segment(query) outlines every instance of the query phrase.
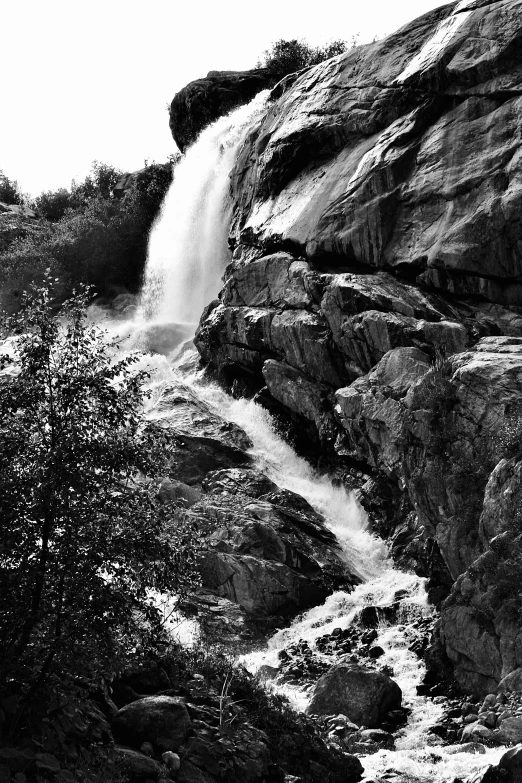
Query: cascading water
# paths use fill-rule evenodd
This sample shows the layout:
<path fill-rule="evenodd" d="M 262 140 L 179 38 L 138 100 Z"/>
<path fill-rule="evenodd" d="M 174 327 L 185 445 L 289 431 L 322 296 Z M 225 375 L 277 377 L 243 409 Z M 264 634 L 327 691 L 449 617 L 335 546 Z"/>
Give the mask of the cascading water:
<path fill-rule="evenodd" d="M 166 196 L 161 212 L 151 232 L 139 318 L 147 321 L 175 323 L 195 327 L 204 308 L 218 294 L 222 272 L 229 258 L 227 239 L 230 219 L 229 176 L 239 150 L 247 132 L 264 110 L 269 91 L 261 92 L 248 104 L 221 118 L 204 130 L 176 167 L 173 181 Z"/>
<path fill-rule="evenodd" d="M 266 412 L 252 402 L 232 399 L 216 386 L 202 382 L 197 373 L 181 368 L 195 364 L 173 363 L 158 355 L 142 358 L 151 373 L 152 396 L 148 404 L 149 417 L 166 416 L 162 391 L 173 383 L 185 385 L 220 416 L 243 427 L 253 443 L 251 452 L 258 468 L 281 487 L 292 490 L 306 499 L 324 518 L 337 537 L 349 569 L 364 581 L 352 593 L 338 592 L 330 596 L 323 606 L 315 607 L 270 639 L 265 649 L 243 657 L 243 662 L 252 670 L 277 662 L 278 651 L 303 638 L 310 642 L 338 627 L 347 629 L 364 606 L 383 607 L 399 603 L 399 613 L 396 623 L 379 627 L 377 642 L 384 650 L 380 663 L 390 667 L 403 692 L 404 704 L 412 710 L 408 725 L 398 738 L 395 751 L 382 751 L 362 759 L 366 777 L 396 773 L 393 779 L 415 783 L 450 783 L 456 775 L 469 775 L 489 763 L 495 763 L 503 750 L 489 751 L 479 757 L 440 746 L 440 741 L 427 731 L 441 715 L 441 706 L 415 693 L 424 671 L 417 657 L 408 650 L 408 628 L 417 618 L 429 616 L 432 611 L 427 602 L 423 579 L 394 569 L 388 558 L 386 545 L 368 531 L 366 516 L 351 493 L 335 485 L 328 477 L 319 475 L 277 435 Z M 230 216 L 228 193 L 229 174 L 245 136 L 264 111 L 266 92 L 242 108 L 221 119 L 205 130 L 177 167 L 175 178 L 151 235 L 145 282 L 138 317 L 134 324 L 134 331 L 152 323 L 186 325 L 187 336 L 191 335 L 205 305 L 217 294 L 221 275 L 229 256 L 226 240 Z M 300 710 L 306 707 L 310 694 L 305 688 L 278 685 Z M 176 626 L 179 615 L 170 611 L 167 600 L 166 609 Z M 185 636 L 198 634 L 191 626 Z"/>

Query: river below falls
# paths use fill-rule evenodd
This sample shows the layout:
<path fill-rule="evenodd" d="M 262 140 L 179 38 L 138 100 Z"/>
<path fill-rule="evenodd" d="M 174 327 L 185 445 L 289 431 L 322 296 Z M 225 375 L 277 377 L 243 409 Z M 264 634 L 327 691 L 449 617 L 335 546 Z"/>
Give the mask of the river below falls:
<path fill-rule="evenodd" d="M 400 595 L 400 608 L 395 625 L 380 625 L 376 642 L 385 650 L 379 662 L 393 669 L 393 678 L 403 691 L 403 706 L 412 710 L 407 725 L 395 735 L 397 748 L 360 757 L 368 781 L 378 779 L 408 783 L 452 783 L 457 778 L 465 779 L 488 765 L 497 763 L 506 748 L 484 749 L 480 753 L 460 750 L 460 746 L 446 746 L 428 730 L 443 716 L 444 699 L 418 696 L 416 690 L 424 675 L 424 665 L 414 653 L 408 650 L 411 625 L 421 618 L 430 617 L 434 611 L 427 601 L 424 580 L 414 574 L 397 570 L 389 559 L 385 542 L 370 532 L 366 515 L 352 494 L 325 475 L 320 475 L 277 434 L 266 411 L 249 400 L 235 400 L 214 384 L 206 382 L 195 369 L 189 352 L 175 362 L 158 355 L 144 356 L 140 364 L 151 373 L 148 413 L 152 415 L 163 388 L 172 382 L 184 384 L 215 413 L 241 427 L 252 440 L 250 452 L 257 468 L 280 486 L 302 495 L 322 516 L 339 541 L 348 568 L 362 578 L 363 582 L 351 592 L 337 592 L 328 597 L 323 605 L 310 609 L 268 640 L 266 646 L 242 657 L 239 661 L 254 673 L 263 665 L 277 666 L 279 651 L 304 638 L 313 649 L 315 640 L 337 628 L 347 629 L 363 606 L 390 606 Z M 304 710 L 310 698 L 310 690 L 276 681 L 268 682 L 267 686 L 286 696 L 297 710 Z M 180 634 L 189 644 L 196 636 L 192 624 L 183 634 L 183 623 L 176 619 Z"/>

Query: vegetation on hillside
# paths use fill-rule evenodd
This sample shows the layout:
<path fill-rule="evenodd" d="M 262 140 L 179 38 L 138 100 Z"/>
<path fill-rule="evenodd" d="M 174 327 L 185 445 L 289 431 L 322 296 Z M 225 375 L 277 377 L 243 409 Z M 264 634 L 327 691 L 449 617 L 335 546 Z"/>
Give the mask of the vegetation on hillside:
<path fill-rule="evenodd" d="M 293 39 L 289 40 L 281 39 L 272 43 L 270 49 L 265 50 L 256 67 L 265 68 L 280 75 L 291 73 L 317 64 L 325 60 L 340 54 L 357 44 L 357 40 L 355 36 L 350 43 L 340 39 L 331 42 L 322 47 L 314 47 L 301 39 Z"/>
<path fill-rule="evenodd" d="M 24 201 L 24 197 L 17 181 L 9 179 L 0 169 L 0 202 L 7 204 L 20 204 Z"/>
<path fill-rule="evenodd" d="M 79 283 L 94 286 L 98 294 L 107 294 L 120 287 L 134 291 L 138 290 L 145 262 L 149 231 L 172 179 L 172 171 L 177 159 L 173 159 L 164 164 L 150 163 L 133 176 L 133 181 L 123 197 L 113 191 L 123 172 L 103 163 L 94 162 L 90 173 L 82 183 L 73 182 L 70 188 L 44 192 L 30 204 L 41 218 L 37 231 L 21 232 L 0 255 L 0 285 L 6 291 L 14 291 L 17 296 L 27 290 L 33 282 L 40 282 L 48 269 L 60 282 L 60 289 L 57 294 L 65 299 Z"/>
<path fill-rule="evenodd" d="M 168 641 L 150 591 L 180 594 L 196 583 L 199 534 L 174 505 L 159 502 L 157 484 L 152 479 L 166 474 L 168 448 L 162 431 L 145 427 L 142 419 L 145 373 L 134 371 L 135 355 L 115 359 L 105 334 L 87 320 L 88 292 L 84 291 L 65 303 L 57 319 L 48 285 L 23 298 L 21 312 L 5 321 L 13 350 L 0 357 L 0 707 L 0 732 L 5 742 L 26 729 L 35 704 L 41 699 L 47 704 L 68 698 L 80 685 L 88 688 L 132 660 L 135 664 Z"/>

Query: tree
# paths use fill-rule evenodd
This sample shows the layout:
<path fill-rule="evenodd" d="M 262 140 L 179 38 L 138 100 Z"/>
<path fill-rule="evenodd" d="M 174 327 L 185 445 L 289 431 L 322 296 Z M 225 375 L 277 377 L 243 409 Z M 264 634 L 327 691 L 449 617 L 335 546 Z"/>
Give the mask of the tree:
<path fill-rule="evenodd" d="M 197 533 L 175 506 L 159 503 L 156 484 L 144 479 L 165 472 L 166 436 L 143 425 L 142 414 L 144 372 L 134 372 L 135 355 L 114 359 L 105 335 L 86 318 L 88 295 L 85 290 L 67 302 L 56 319 L 48 282 L 24 300 L 20 314 L 7 319 L 13 350 L 1 358 L 0 415 L 0 693 L 16 701 L 12 731 L 37 691 L 52 678 L 62 687 L 79 676 L 88 684 L 131 658 L 135 661 L 166 638 L 150 591 L 179 593 L 196 581 Z"/>
<path fill-rule="evenodd" d="M 325 60 L 342 53 L 348 49 L 347 41 L 339 40 L 333 41 L 323 47 L 313 47 L 303 40 L 297 39 L 286 40 L 280 39 L 272 44 L 270 49 L 264 51 L 262 58 L 257 62 L 257 67 L 263 67 L 277 74 L 284 75 L 315 65 Z M 352 41 L 352 46 L 356 46 L 356 37 Z"/>
<path fill-rule="evenodd" d="M 11 180 L 0 170 L 0 202 L 8 204 L 22 204 L 24 199 L 21 189 L 17 181 Z"/>

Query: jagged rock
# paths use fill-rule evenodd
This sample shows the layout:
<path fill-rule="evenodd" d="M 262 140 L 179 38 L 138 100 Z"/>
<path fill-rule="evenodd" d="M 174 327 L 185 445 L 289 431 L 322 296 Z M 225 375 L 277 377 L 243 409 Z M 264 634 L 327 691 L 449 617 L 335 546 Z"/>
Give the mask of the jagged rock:
<path fill-rule="evenodd" d="M 138 748 L 145 742 L 151 742 L 158 752 L 177 751 L 183 743 L 191 726 L 191 721 L 183 699 L 167 696 L 149 696 L 127 705 L 118 711 L 112 722 L 112 730 L 116 741 Z"/>
<path fill-rule="evenodd" d="M 266 476 L 257 470 L 245 468 L 234 468 L 210 472 L 206 477 L 203 483 L 203 488 L 206 492 L 218 494 L 225 492 L 232 494 L 236 494 L 241 493 L 256 498 L 260 497 L 269 493 L 277 491 L 277 485 Z"/>
<path fill-rule="evenodd" d="M 236 236 L 247 243 L 292 242 L 313 258 L 330 257 L 336 261 L 357 262 L 370 266 L 412 270 L 430 285 L 465 294 L 480 292 L 510 304 L 520 301 L 520 285 L 512 282 L 519 270 L 519 255 L 511 249 L 510 236 L 517 231 L 518 190 L 504 185 L 518 164 L 516 135 L 519 119 L 511 113 L 519 101 L 520 73 L 509 53 L 520 38 L 521 12 L 516 0 L 509 2 L 475 5 L 471 11 L 451 4 L 430 12 L 386 39 L 354 50 L 307 70 L 287 87 L 238 161 L 234 184 L 242 209 L 236 220 Z M 487 55 L 479 42 L 485 33 L 496 42 Z M 442 43 L 434 47 L 430 42 L 436 35 Z M 244 161 L 256 161 L 245 173 Z"/>
<path fill-rule="evenodd" d="M 250 614 L 294 614 L 301 610 L 320 603 L 326 598 L 328 592 L 325 588 L 315 584 L 304 576 L 281 563 L 263 560 L 249 556 L 237 556 L 221 553 L 210 554 L 206 557 L 203 573 L 204 583 L 239 605 Z"/>
<path fill-rule="evenodd" d="M 159 397 L 147 413 L 147 419 L 151 424 L 161 427 L 169 436 L 169 455 L 171 476 L 178 482 L 190 485 L 201 484 L 208 472 L 220 469 L 250 465 L 251 459 L 245 451 L 252 445 L 245 432 L 237 426 L 225 420 L 213 411 L 187 387 L 182 384 L 170 383 L 163 388 Z M 196 497 L 191 493 L 191 500 Z"/>
<path fill-rule="evenodd" d="M 315 687 L 307 710 L 307 714 L 330 714 L 337 712 L 345 714 L 354 723 L 372 728 L 377 727 L 388 711 L 400 708 L 402 699 L 401 689 L 394 681 L 384 674 L 357 666 L 340 663 L 334 666 L 320 678 Z"/>
<path fill-rule="evenodd" d="M 459 685 L 480 696 L 496 688 L 501 678 L 522 665 L 517 632 L 520 541 L 517 528 L 522 497 L 519 412 L 522 383 L 522 304 L 520 107 L 522 80 L 518 52 L 522 38 L 522 7 L 519 0 L 454 3 L 432 11 L 386 39 L 356 49 L 298 74 L 275 90 L 265 116 L 246 139 L 232 174 L 233 216 L 230 239 L 233 250 L 221 297 L 204 312 L 195 343 L 204 361 L 229 385 L 236 381 L 283 411 L 333 462 L 360 466 L 368 475 L 385 477 L 416 521 L 395 531 L 414 569 L 435 577 L 438 603 L 457 582 L 443 605 L 436 642 L 441 670 L 451 661 Z M 259 526 L 263 552 L 283 552 L 273 536 Z M 252 536 L 246 535 L 241 545 L 252 546 Z M 229 550 L 219 556 L 245 557 Z"/>

